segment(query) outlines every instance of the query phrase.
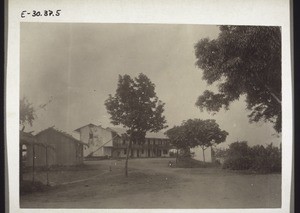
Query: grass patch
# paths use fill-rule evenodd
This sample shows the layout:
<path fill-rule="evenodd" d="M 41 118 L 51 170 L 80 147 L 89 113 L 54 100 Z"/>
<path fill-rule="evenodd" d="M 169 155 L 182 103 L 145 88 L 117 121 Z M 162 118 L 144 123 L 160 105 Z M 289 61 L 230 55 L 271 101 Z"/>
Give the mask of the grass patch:
<path fill-rule="evenodd" d="M 50 166 L 48 170 L 49 171 L 79 171 L 94 170 L 96 169 L 95 166 L 83 164 L 79 165 L 72 165 L 68 166 L 62 165 L 58 165 Z M 42 171 L 40 172 L 47 171 L 47 169 L 44 165 L 43 167 L 35 167 L 35 171 L 37 172 Z M 32 172 L 32 167 L 25 167 L 24 169 L 23 167 L 23 172 L 28 173 Z"/>
<path fill-rule="evenodd" d="M 178 158 L 177 163 L 176 162 L 175 167 L 182 168 L 206 168 L 219 167 L 220 165 L 219 163 L 215 163 L 209 162 L 198 161 L 189 157 L 180 157 L 182 158 Z"/>

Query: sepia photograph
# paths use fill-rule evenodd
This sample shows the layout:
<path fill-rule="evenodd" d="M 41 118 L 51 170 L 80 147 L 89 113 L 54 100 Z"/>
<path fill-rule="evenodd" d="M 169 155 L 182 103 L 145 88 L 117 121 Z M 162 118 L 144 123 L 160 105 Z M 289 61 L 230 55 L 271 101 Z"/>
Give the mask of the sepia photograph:
<path fill-rule="evenodd" d="M 200 212 L 216 213 L 261 212 L 284 213 L 292 211 L 293 197 L 293 131 L 291 34 L 290 3 L 286 0 L 258 1 L 227 0 L 219 1 L 193 0 L 138 1 L 92 0 L 84 2 L 77 0 L 32 1 L 10 0 L 8 4 L 6 89 L 5 94 L 6 212 L 147 212 Z"/>
<path fill-rule="evenodd" d="M 19 151 L 19 178 L 20 208 L 129 209 L 225 209 L 248 208 L 281 208 L 282 202 L 282 28 L 277 26 L 122 23 L 61 23 L 21 22 L 20 28 Z"/>

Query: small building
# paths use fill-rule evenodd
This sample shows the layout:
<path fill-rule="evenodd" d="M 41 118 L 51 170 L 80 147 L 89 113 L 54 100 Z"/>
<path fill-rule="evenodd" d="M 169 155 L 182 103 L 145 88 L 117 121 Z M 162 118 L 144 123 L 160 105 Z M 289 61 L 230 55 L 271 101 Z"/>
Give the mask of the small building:
<path fill-rule="evenodd" d="M 34 136 L 38 144 L 43 144 L 46 146 L 34 146 L 34 148 L 27 148 L 27 155 L 26 166 L 33 166 L 33 155 L 35 158 L 35 166 L 40 167 L 46 166 L 48 162 L 48 166 L 59 165 L 67 166 L 78 165 L 83 164 L 83 147 L 85 144 L 79 140 L 76 139 L 72 136 L 62 131 L 56 129 L 52 127 L 44 130 L 40 132 Z M 47 151 L 45 147 L 50 147 Z M 46 162 L 46 154 L 47 156 L 47 162 Z"/>

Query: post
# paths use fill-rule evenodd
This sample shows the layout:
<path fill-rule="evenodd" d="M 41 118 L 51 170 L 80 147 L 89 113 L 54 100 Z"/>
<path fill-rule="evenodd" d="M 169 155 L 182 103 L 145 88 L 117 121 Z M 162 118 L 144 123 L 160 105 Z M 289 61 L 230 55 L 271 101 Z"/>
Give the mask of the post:
<path fill-rule="evenodd" d="M 203 160 L 205 163 L 205 150 L 202 146 L 203 156 Z"/>
<path fill-rule="evenodd" d="M 33 171 L 32 181 L 34 184 L 35 178 L 35 149 L 34 144 L 32 145 L 33 149 L 33 159 L 32 166 L 33 168 L 32 167 Z"/>
<path fill-rule="evenodd" d="M 178 157 L 178 149 L 177 147 L 176 158 L 176 163 L 177 165 Z"/>
<path fill-rule="evenodd" d="M 129 150 L 131 150 L 131 145 L 132 141 L 130 138 L 129 143 L 127 147 L 126 157 L 125 166 L 125 176 L 128 177 L 128 162 L 129 154 Z"/>
<path fill-rule="evenodd" d="M 48 171 L 49 173 L 48 169 L 49 171 L 48 162 L 48 155 L 47 148 L 48 148 L 46 145 L 46 168 L 47 182 L 47 186 L 49 186 L 49 176 Z"/>

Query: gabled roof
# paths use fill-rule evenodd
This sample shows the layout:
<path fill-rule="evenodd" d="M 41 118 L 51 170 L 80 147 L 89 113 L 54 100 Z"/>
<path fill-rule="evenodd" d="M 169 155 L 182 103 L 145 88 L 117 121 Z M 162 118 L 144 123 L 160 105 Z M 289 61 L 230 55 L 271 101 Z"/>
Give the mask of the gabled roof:
<path fill-rule="evenodd" d="M 30 133 L 25 132 L 21 131 L 20 132 L 20 143 L 22 140 L 23 144 L 24 142 L 27 143 L 36 143 L 37 141 L 35 137 Z"/>
<path fill-rule="evenodd" d="M 162 132 L 147 132 L 145 138 L 148 139 L 168 139 L 168 137 Z M 125 128 L 113 127 L 109 127 L 106 129 L 114 132 L 120 136 L 120 137 L 124 134 L 126 134 L 126 130 Z"/>
<path fill-rule="evenodd" d="M 87 145 L 87 144 L 75 138 L 71 135 L 67 133 L 60 130 L 54 128 L 54 127 L 50 127 L 46 129 L 41 131 L 42 132 L 37 133 L 36 136 L 37 136 L 46 132 L 50 130 L 54 131 L 59 134 L 65 137 L 70 139 L 74 142 L 79 143 L 83 145 Z"/>
<path fill-rule="evenodd" d="M 35 136 L 34 136 L 30 133 L 20 131 L 20 144 L 23 145 L 34 145 L 43 146 L 45 148 L 50 148 L 54 149 L 54 147 L 50 145 L 48 145 L 38 142 Z"/>
<path fill-rule="evenodd" d="M 81 131 L 79 130 L 87 126 L 92 127 L 99 127 L 96 125 L 91 123 L 86 125 L 85 125 L 74 130 L 74 131 L 79 132 Z"/>
<path fill-rule="evenodd" d="M 125 128 L 113 127 L 107 127 L 106 129 L 110 131 L 113 131 L 114 132 L 121 137 L 123 134 L 126 134 L 126 129 Z"/>

